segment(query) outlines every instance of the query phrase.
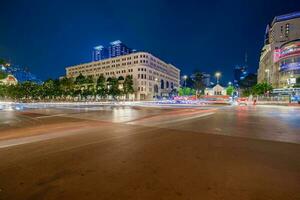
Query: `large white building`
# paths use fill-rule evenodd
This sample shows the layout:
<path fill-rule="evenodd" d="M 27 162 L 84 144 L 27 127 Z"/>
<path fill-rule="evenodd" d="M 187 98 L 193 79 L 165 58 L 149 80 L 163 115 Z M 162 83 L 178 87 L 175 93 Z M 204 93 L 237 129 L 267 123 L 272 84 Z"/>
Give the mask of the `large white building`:
<path fill-rule="evenodd" d="M 151 100 L 158 96 L 168 96 L 171 91 L 179 87 L 180 74 L 180 70 L 174 66 L 163 61 L 149 53 L 145 52 L 138 52 L 130 54 L 107 59 L 99 61 L 86 63 L 73 66 L 66 67 L 66 77 L 77 77 L 80 73 L 85 76 L 93 76 L 96 80 L 101 74 L 106 78 L 110 77 L 114 77 L 118 78 L 121 76 L 125 78 L 128 75 L 132 75 L 134 83 L 135 97 L 136 100 Z"/>

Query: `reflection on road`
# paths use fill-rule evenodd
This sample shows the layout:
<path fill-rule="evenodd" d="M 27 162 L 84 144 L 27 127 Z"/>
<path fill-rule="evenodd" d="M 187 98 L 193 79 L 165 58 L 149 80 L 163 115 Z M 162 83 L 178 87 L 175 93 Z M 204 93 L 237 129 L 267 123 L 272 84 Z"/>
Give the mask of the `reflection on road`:
<path fill-rule="evenodd" d="M 154 106 L 148 107 L 133 105 L 108 105 L 86 104 L 13 104 L 23 109 L 19 111 L 7 110 L 1 111 L 0 120 L 0 131 L 9 130 L 20 127 L 29 127 L 34 128 L 34 126 L 65 121 L 80 120 L 92 120 L 101 122 L 116 123 L 122 123 L 132 125 L 174 129 L 194 132 L 253 138 L 296 143 L 300 143 L 300 136 L 299 132 L 300 128 L 300 108 L 277 106 L 203 106 L 183 107 L 172 105 L 165 107 Z"/>

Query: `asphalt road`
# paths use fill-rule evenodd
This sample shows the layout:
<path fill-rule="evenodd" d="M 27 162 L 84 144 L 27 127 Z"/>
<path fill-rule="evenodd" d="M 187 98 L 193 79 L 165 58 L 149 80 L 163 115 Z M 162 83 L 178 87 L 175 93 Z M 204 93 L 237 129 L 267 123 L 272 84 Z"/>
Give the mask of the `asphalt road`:
<path fill-rule="evenodd" d="M 0 111 L 0 199 L 113 199 L 220 199 L 236 200 L 244 199 L 300 199 L 300 108 L 274 106 L 240 107 L 195 107 L 187 108 L 167 107 L 161 108 L 149 107 L 81 105 L 83 106 L 68 106 L 36 108 L 26 109 L 22 111 Z"/>

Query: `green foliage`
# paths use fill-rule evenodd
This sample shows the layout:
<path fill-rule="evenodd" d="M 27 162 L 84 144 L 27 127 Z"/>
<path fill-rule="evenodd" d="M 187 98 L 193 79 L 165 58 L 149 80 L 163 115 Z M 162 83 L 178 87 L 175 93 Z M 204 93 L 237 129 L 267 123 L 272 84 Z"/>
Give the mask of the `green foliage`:
<path fill-rule="evenodd" d="M 97 95 L 98 95 L 103 98 L 107 95 L 106 82 L 105 77 L 101 74 L 97 80 L 96 89 L 96 91 Z"/>
<path fill-rule="evenodd" d="M 257 95 L 263 95 L 267 94 L 267 93 L 272 91 L 273 89 L 271 85 L 267 83 L 259 83 L 255 85 L 252 88 L 252 94 Z"/>
<path fill-rule="evenodd" d="M 230 96 L 232 96 L 232 95 L 235 90 L 233 86 L 228 86 L 226 89 L 226 94 Z"/>
<path fill-rule="evenodd" d="M 178 93 L 179 96 L 186 96 L 195 95 L 196 93 L 197 92 L 193 89 L 188 87 L 182 87 L 184 88 L 179 88 Z"/>
<path fill-rule="evenodd" d="M 119 88 L 119 83 L 117 78 L 113 77 L 109 78 L 111 79 L 107 79 L 109 80 L 108 85 L 108 94 L 112 96 L 115 100 L 116 98 L 116 97 L 121 95 L 121 90 Z"/>
<path fill-rule="evenodd" d="M 59 85 L 61 92 L 64 96 L 72 96 L 74 92 L 74 88 L 75 84 L 73 79 L 71 78 L 63 77 L 65 78 L 63 78 L 59 81 Z"/>
<path fill-rule="evenodd" d="M 9 75 L 7 73 L 0 71 L 0 80 L 3 79 L 4 79 Z"/>
<path fill-rule="evenodd" d="M 77 76 L 75 80 L 75 84 L 80 85 L 82 85 L 86 83 L 87 81 L 86 82 L 86 77 L 84 76 L 80 73 L 79 76 Z"/>
<path fill-rule="evenodd" d="M 132 76 L 131 75 L 127 75 L 123 84 L 124 95 L 125 94 L 130 94 L 134 93 L 133 82 Z"/>
<path fill-rule="evenodd" d="M 0 85 L 0 97 L 2 98 L 21 101 L 46 100 L 46 101 L 67 100 L 73 99 L 74 100 L 78 99 L 80 100 L 90 98 L 88 99 L 94 98 L 95 100 L 97 96 L 104 98 L 108 95 L 110 95 L 115 99 L 119 96 L 126 95 L 134 93 L 132 76 L 126 76 L 125 81 L 124 78 L 118 79 L 114 77 L 110 77 L 107 82 L 104 76 L 102 74 L 95 83 L 92 76 L 84 77 L 81 73 L 76 79 L 70 78 L 65 77 L 59 80 L 57 79 L 52 79 L 46 80 L 43 84 L 39 85 L 33 82 L 28 81 L 23 83 L 19 83 L 15 85 Z M 124 89 L 120 88 L 121 83 Z"/>
<path fill-rule="evenodd" d="M 7 94 L 7 87 L 5 85 L 1 85 L 0 83 L 0 97 L 2 98 L 6 96 Z"/>
<path fill-rule="evenodd" d="M 0 61 L 0 65 L 6 65 L 8 63 L 3 59 L 1 57 Z"/>

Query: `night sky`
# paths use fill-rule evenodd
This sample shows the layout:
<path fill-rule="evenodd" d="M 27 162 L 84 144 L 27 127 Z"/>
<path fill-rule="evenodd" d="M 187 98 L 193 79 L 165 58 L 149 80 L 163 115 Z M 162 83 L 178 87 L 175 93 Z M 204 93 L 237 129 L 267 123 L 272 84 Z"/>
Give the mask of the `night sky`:
<path fill-rule="evenodd" d="M 8 59 L 14 64 L 29 67 L 30 71 L 42 79 L 55 78 L 65 74 L 65 66 L 91 61 L 91 48 L 97 45 L 106 45 L 110 42 L 118 39 L 122 41 L 128 46 L 135 49 L 147 51 L 167 62 L 171 63 L 180 68 L 183 74 L 190 74 L 196 69 L 206 72 L 212 73 L 218 70 L 222 72 L 224 82 L 232 79 L 234 65 L 244 64 L 244 56 L 246 51 L 248 55 L 248 64 L 251 71 L 255 72 L 258 67 L 258 62 L 266 25 L 272 20 L 274 16 L 296 11 L 300 11 L 300 0 L 239 0 L 235 1 L 225 0 L 200 1 L 168 0 L 131 1 L 121 0 L 115 1 L 111 0 L 79 1 L 38 0 L 34 1 L 28 0 L 21 1 L 9 0 L 2 0 L 0 6 L 0 58 Z"/>

